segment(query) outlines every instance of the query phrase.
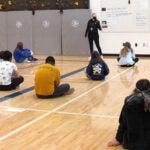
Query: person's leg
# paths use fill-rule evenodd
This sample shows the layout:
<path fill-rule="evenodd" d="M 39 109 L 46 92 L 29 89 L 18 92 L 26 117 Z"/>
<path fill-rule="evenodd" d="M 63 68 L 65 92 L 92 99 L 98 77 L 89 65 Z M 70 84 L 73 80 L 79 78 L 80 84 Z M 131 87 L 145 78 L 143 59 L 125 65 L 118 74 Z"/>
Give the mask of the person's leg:
<path fill-rule="evenodd" d="M 69 91 L 70 89 L 70 85 L 66 83 L 67 84 L 62 84 L 57 87 L 56 86 L 53 94 L 52 97 L 55 98 L 53 97 L 58 97 L 63 95 Z"/>
<path fill-rule="evenodd" d="M 90 34 L 88 37 L 90 50 L 90 54 L 92 54 L 93 50 L 93 38 Z"/>
<path fill-rule="evenodd" d="M 136 58 L 134 60 L 136 64 L 139 60 L 139 58 Z"/>
<path fill-rule="evenodd" d="M 28 61 L 37 61 L 38 59 L 33 57 L 32 54 L 29 58 L 28 56 Z"/>
<path fill-rule="evenodd" d="M 53 94 L 54 95 L 47 95 L 47 96 L 36 94 L 37 97 L 43 99 L 54 98 L 59 97 L 65 94 L 70 94 L 74 92 L 74 91 L 73 87 L 72 89 L 70 89 L 70 85 L 68 84 L 61 84 L 60 86 L 56 87 L 55 86 L 55 90 Z"/>
<path fill-rule="evenodd" d="M 25 79 L 21 76 L 17 78 L 13 78 L 12 81 L 11 85 L 10 85 L 12 89 L 16 89 L 16 87 L 20 85 L 24 80 Z"/>
<path fill-rule="evenodd" d="M 16 78 L 12 79 L 12 83 L 9 85 L 0 85 L 0 91 L 7 91 L 11 90 L 16 89 L 17 86 L 20 86 L 18 85 L 24 81 L 24 79 L 21 75 L 19 78 Z"/>
<path fill-rule="evenodd" d="M 102 51 L 99 43 L 99 36 L 97 35 L 95 36 L 94 37 L 94 41 L 98 50 L 100 55 L 102 55 Z"/>
<path fill-rule="evenodd" d="M 22 63 L 26 60 L 25 59 L 24 57 L 19 58 L 21 59 L 15 60 L 17 63 Z"/>
<path fill-rule="evenodd" d="M 0 91 L 7 91 L 12 90 L 11 86 L 9 85 L 0 85 Z"/>
<path fill-rule="evenodd" d="M 134 64 L 132 65 L 119 65 L 122 67 L 130 67 L 134 66 Z"/>

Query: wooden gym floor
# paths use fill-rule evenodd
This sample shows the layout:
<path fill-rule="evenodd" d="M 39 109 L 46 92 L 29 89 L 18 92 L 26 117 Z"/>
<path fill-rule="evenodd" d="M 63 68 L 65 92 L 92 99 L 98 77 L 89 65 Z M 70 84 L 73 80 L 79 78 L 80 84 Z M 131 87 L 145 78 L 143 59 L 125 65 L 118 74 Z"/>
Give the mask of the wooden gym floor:
<path fill-rule="evenodd" d="M 17 64 L 20 74 L 24 76 L 25 80 L 18 89 L 7 92 L 0 92 L 0 150 L 123 150 L 122 146 L 114 147 L 107 147 L 107 142 L 114 139 L 118 124 L 118 119 L 125 97 L 131 93 L 135 86 L 136 81 L 142 78 L 149 78 L 149 62 L 148 58 L 140 58 L 140 60 L 135 67 L 127 68 L 121 68 L 117 66 L 116 57 L 104 57 L 110 69 L 110 73 L 104 81 L 92 81 L 87 79 L 82 69 L 88 64 L 88 58 L 86 57 L 56 56 L 56 64 L 59 68 L 61 72 L 61 83 L 68 83 L 75 88 L 75 93 L 54 99 L 46 99 L 48 100 L 39 99 L 35 96 L 33 84 L 34 84 L 34 75 L 37 67 L 43 63 L 44 63 L 45 56 L 38 56 L 39 61 L 32 63 Z"/>

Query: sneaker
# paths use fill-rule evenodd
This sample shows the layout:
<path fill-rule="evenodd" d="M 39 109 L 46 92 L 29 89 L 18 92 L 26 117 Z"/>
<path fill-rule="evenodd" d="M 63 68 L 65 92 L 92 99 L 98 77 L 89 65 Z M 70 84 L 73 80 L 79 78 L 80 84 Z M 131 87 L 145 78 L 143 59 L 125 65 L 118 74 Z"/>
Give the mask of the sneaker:
<path fill-rule="evenodd" d="M 65 94 L 69 95 L 71 94 L 76 90 L 74 88 L 70 88 L 70 90 Z"/>
<path fill-rule="evenodd" d="M 32 61 L 37 61 L 38 59 L 37 58 L 33 58 Z"/>

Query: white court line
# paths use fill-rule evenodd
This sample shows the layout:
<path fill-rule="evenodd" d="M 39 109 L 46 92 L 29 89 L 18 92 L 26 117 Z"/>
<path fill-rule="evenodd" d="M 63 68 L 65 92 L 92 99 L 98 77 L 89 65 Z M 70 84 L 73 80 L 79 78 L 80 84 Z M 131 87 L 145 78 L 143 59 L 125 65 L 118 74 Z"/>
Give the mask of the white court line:
<path fill-rule="evenodd" d="M 101 83 L 85 92 L 82 94 L 74 98 L 69 101 L 68 101 L 65 103 L 55 108 L 49 112 L 48 112 L 45 114 L 31 121 L 20 127 L 9 133 L 4 136 L 1 137 L 0 140 L 1 141 L 20 131 L 25 128 L 33 124 L 34 123 L 35 123 L 49 115 L 57 111 L 71 103 L 75 101 L 89 93 L 102 86 L 112 80 L 116 78 L 127 71 L 131 69 L 132 67 L 129 68 L 123 71 L 111 78 L 107 80 L 102 83 Z"/>
<path fill-rule="evenodd" d="M 80 113 L 64 112 L 58 111 L 60 112 L 56 112 L 56 113 L 69 115 L 80 116 L 94 117 L 101 118 L 115 119 L 118 119 L 120 117 L 118 116 L 112 116 L 108 115 L 110 116 L 106 115 L 102 115 L 94 114 Z"/>
<path fill-rule="evenodd" d="M 44 110 L 36 109 L 28 108 L 14 107 L 4 106 L 0 106 L 0 108 L 5 109 L 9 111 L 13 110 L 11 111 L 14 112 L 19 112 L 28 111 L 32 111 L 43 112 L 47 113 L 45 112 L 50 112 L 48 110 Z M 17 111 L 17 110 L 18 110 L 19 111 Z"/>
<path fill-rule="evenodd" d="M 31 111 L 39 112 L 43 112 L 47 113 L 51 111 L 46 110 L 34 109 L 28 108 L 14 107 L 4 106 L 0 106 L 0 109 L 6 109 L 6 111 L 14 112 L 18 112 Z M 106 118 L 111 118 L 109 119 L 113 118 L 111 119 L 116 118 L 118 119 L 118 116 L 114 116 L 102 115 L 94 114 L 80 113 L 76 113 L 68 112 L 60 111 L 56 113 L 62 114 L 71 115 L 86 116 L 91 117 Z"/>

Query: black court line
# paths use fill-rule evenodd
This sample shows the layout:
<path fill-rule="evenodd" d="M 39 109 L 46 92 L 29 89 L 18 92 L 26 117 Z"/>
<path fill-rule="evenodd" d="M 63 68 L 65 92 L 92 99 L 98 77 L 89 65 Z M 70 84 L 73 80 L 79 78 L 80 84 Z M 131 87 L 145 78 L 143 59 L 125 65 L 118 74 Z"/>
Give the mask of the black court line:
<path fill-rule="evenodd" d="M 19 70 L 22 69 L 30 68 L 38 66 L 42 64 L 44 64 L 45 59 L 40 59 L 37 61 L 44 61 L 40 63 L 31 62 L 30 65 L 31 63 L 31 65 L 24 67 L 18 67 Z M 84 60 L 56 60 L 56 62 L 61 62 L 64 61 L 62 62 L 67 61 L 82 62 L 90 62 L 87 60 L 88 61 Z M 26 64 L 29 64 L 27 61 Z"/>
<path fill-rule="evenodd" d="M 34 90 L 34 86 L 27 88 L 23 90 L 10 94 L 6 96 L 0 98 L 0 102 L 2 102 L 10 99 L 18 96 L 31 91 Z M 77 70 L 76 70 L 66 74 L 62 75 L 61 78 L 65 78 L 80 72 L 84 70 L 85 67 L 82 68 Z"/>

